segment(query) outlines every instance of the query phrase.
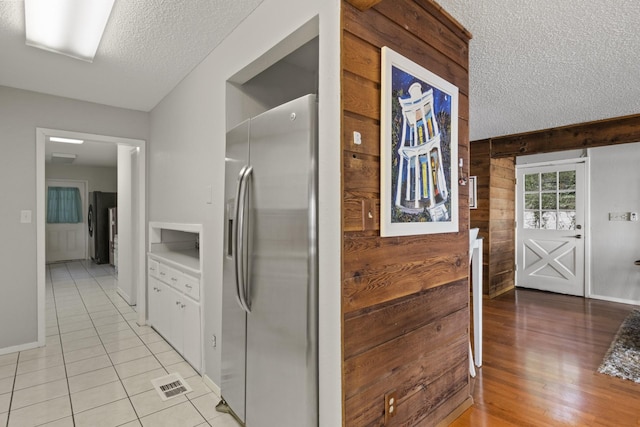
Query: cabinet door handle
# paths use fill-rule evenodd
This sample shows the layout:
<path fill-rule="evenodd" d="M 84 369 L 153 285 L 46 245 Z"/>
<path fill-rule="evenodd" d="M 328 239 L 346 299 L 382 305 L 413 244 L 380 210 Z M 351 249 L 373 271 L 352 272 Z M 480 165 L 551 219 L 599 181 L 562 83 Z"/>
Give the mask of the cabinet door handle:
<path fill-rule="evenodd" d="M 162 276 L 166 276 L 166 273 L 162 272 L 160 272 L 161 277 Z"/>
<path fill-rule="evenodd" d="M 185 304 L 181 304 L 181 308 L 185 308 L 187 306 Z"/>
<path fill-rule="evenodd" d="M 188 284 L 185 284 L 185 287 L 189 289 L 192 289 L 192 286 Z"/>
<path fill-rule="evenodd" d="M 180 305 L 180 301 L 176 301 L 176 305 L 179 306 Z"/>
<path fill-rule="evenodd" d="M 171 280 L 175 282 L 177 282 L 178 279 L 174 277 L 171 277 Z"/>

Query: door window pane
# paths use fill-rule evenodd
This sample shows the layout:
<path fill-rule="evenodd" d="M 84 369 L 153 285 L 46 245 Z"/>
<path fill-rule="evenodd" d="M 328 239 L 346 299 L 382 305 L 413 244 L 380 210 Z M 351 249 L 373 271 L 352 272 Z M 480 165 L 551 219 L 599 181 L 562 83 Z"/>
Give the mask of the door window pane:
<path fill-rule="evenodd" d="M 557 230 L 575 230 L 575 223 L 576 211 L 562 211 L 558 212 L 557 219 Z"/>
<path fill-rule="evenodd" d="M 539 228 L 543 229 L 552 230 L 556 230 L 556 212 L 554 211 L 542 211 L 541 227 Z"/>
<path fill-rule="evenodd" d="M 565 193 L 560 193 L 558 197 L 559 198 L 558 202 L 558 206 L 560 210 L 561 209 L 575 210 L 575 206 L 576 200 L 575 192 L 569 192 Z"/>
<path fill-rule="evenodd" d="M 542 195 L 541 193 L 542 205 L 542 209 L 554 209 L 554 211 L 557 207 L 557 197 L 556 193 L 543 193 Z"/>
<path fill-rule="evenodd" d="M 525 203 L 524 205 L 525 209 L 539 209 L 540 205 L 539 200 L 539 196 L 538 192 L 533 194 L 525 194 Z"/>
<path fill-rule="evenodd" d="M 537 211 L 525 211 L 524 214 L 524 228 L 527 229 L 536 229 L 540 228 L 539 211 L 535 210 Z"/>
<path fill-rule="evenodd" d="M 544 191 L 550 191 L 548 190 L 555 191 L 557 188 L 557 173 L 555 172 L 551 172 L 549 173 L 542 173 L 541 176 L 541 190 Z"/>
<path fill-rule="evenodd" d="M 576 171 L 563 171 L 559 173 L 559 184 L 558 186 L 560 190 L 575 190 L 576 186 Z"/>
<path fill-rule="evenodd" d="M 539 174 L 528 174 L 524 176 L 525 182 L 525 191 L 529 192 L 530 191 L 539 191 Z"/>

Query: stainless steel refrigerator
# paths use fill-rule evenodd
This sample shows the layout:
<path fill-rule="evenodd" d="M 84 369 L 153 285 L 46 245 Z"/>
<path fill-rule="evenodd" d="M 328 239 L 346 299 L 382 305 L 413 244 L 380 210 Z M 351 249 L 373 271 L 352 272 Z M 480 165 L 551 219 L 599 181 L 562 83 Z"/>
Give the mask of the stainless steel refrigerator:
<path fill-rule="evenodd" d="M 108 247 L 109 257 L 109 264 L 115 266 L 116 266 L 117 261 L 115 258 L 116 255 L 115 250 L 117 235 L 117 208 L 113 207 L 108 209 L 109 235 L 109 243 Z"/>
<path fill-rule="evenodd" d="M 316 95 L 308 95 L 282 105 L 244 122 L 227 133 L 225 172 L 225 224 L 222 335 L 221 343 L 222 371 L 221 389 L 223 400 L 220 410 L 228 408 L 248 427 L 308 427 L 318 426 L 317 300 L 317 108 Z"/>
<path fill-rule="evenodd" d="M 89 256 L 95 263 L 100 264 L 109 263 L 109 208 L 117 207 L 117 193 L 113 192 L 105 192 L 95 191 L 89 193 L 89 203 L 87 225 L 88 223 L 89 245 Z"/>

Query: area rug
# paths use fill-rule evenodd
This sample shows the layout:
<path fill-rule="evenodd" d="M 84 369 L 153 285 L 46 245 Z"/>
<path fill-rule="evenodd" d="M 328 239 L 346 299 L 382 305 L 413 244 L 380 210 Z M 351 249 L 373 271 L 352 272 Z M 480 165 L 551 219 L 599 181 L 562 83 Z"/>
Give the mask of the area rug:
<path fill-rule="evenodd" d="M 625 379 L 640 383 L 640 310 L 634 310 L 623 322 L 618 331 L 598 370 L 600 373 Z"/>

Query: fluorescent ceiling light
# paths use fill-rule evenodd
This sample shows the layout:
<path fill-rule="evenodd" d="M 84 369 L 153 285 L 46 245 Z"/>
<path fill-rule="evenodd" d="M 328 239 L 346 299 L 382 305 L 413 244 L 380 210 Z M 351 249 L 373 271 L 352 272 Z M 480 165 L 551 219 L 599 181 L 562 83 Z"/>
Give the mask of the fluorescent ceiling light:
<path fill-rule="evenodd" d="M 81 144 L 85 141 L 83 140 L 76 139 L 57 137 L 50 137 L 49 140 L 51 142 L 57 142 L 75 144 Z"/>
<path fill-rule="evenodd" d="M 26 45 L 35 47 L 69 56 L 86 61 L 92 62 L 101 39 L 115 0 L 25 0 Z"/>
<path fill-rule="evenodd" d="M 77 156 L 75 154 L 61 153 L 52 153 L 52 163 L 70 164 L 73 163 Z"/>

